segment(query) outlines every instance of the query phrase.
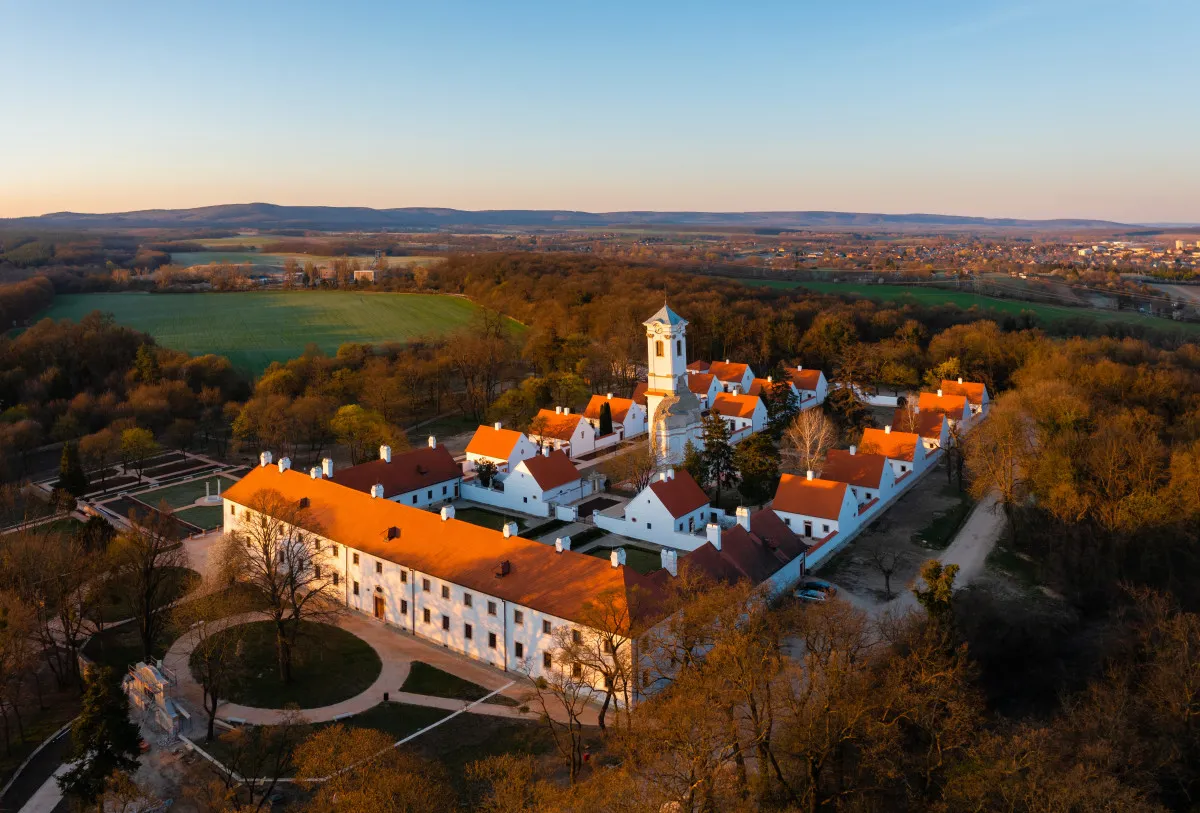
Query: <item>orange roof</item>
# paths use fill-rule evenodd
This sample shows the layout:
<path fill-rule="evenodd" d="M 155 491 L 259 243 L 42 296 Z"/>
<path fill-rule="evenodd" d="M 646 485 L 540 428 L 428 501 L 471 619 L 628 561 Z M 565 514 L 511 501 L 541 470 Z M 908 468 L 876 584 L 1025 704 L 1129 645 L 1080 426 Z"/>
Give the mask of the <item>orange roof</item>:
<path fill-rule="evenodd" d="M 916 447 L 922 443 L 919 434 L 905 432 L 893 431 L 889 433 L 884 430 L 872 428 L 864 429 L 860 448 L 866 449 L 895 460 L 913 461 Z"/>
<path fill-rule="evenodd" d="M 585 418 L 599 420 L 602 405 L 608 402 L 613 423 L 623 423 L 629 410 L 634 404 L 634 400 L 615 397 L 609 398 L 599 395 L 593 395 L 590 400 L 583 414 Z"/>
<path fill-rule="evenodd" d="M 643 407 L 647 406 L 647 401 L 646 394 L 648 387 L 648 383 L 643 381 L 636 384 L 633 393 L 631 397 L 634 402 Z"/>
<path fill-rule="evenodd" d="M 461 469 L 443 444 L 432 448 L 425 446 L 394 456 L 391 463 L 378 459 L 340 470 L 335 472 L 332 478 L 334 482 L 356 490 L 369 493 L 372 486 L 379 484 L 384 485 L 384 497 L 391 497 L 462 477 Z"/>
<path fill-rule="evenodd" d="M 688 472 L 678 468 L 671 479 L 653 481 L 649 487 L 672 516 L 678 518 L 686 515 L 699 508 L 709 505 L 709 498 Z"/>
<path fill-rule="evenodd" d="M 761 394 L 764 390 L 770 391 L 775 387 L 779 385 L 787 385 L 791 383 L 785 380 L 775 381 L 770 381 L 764 378 L 754 378 L 748 390 L 747 394 L 756 396 Z"/>
<path fill-rule="evenodd" d="M 818 388 L 820 379 L 822 374 L 820 370 L 810 369 L 793 369 L 788 371 L 797 389 L 814 391 Z"/>
<path fill-rule="evenodd" d="M 756 395 L 737 395 L 721 392 L 716 395 L 711 406 L 713 410 L 727 417 L 752 418 L 761 400 Z"/>
<path fill-rule="evenodd" d="M 565 453 L 560 450 L 555 450 L 548 455 L 540 454 L 525 460 L 518 464 L 518 468 L 524 466 L 541 489 L 546 491 L 581 479 L 581 474 Z"/>
<path fill-rule="evenodd" d="M 347 547 L 497 597 L 569 620 L 580 620 L 587 600 L 611 589 L 630 602 L 634 590 L 653 592 L 653 583 L 629 567 L 612 568 L 610 561 L 570 551 L 559 553 L 552 547 L 455 519 L 443 520 L 438 514 L 376 498 L 323 479 L 315 479 L 291 469 L 281 473 L 275 465 L 255 468 L 223 493 L 225 498 L 244 506 L 255 503 L 257 495 L 274 492 L 289 501 L 309 500 L 310 530 Z M 497 577 L 498 565 L 509 561 L 509 573 Z M 390 527 L 400 529 L 398 538 L 388 539 Z"/>
<path fill-rule="evenodd" d="M 694 373 L 687 376 L 688 385 L 691 392 L 698 395 L 707 395 L 711 389 L 714 379 L 713 375 L 705 373 Z"/>
<path fill-rule="evenodd" d="M 839 519 L 848 487 L 846 483 L 817 478 L 809 480 L 804 476 L 783 474 L 776 492 L 772 506 L 773 510 L 822 518 Z"/>
<path fill-rule="evenodd" d="M 924 438 L 940 440 L 945 413 L 936 409 L 923 409 L 914 415 L 905 408 L 900 407 L 895 410 L 892 426 L 903 429 L 909 429 Z"/>
<path fill-rule="evenodd" d="M 851 454 L 846 450 L 830 450 L 827 455 L 820 474 L 823 479 L 846 483 L 860 487 L 878 489 L 881 485 L 887 465 L 886 456 L 879 454 L 861 453 Z"/>
<path fill-rule="evenodd" d="M 698 360 L 688 364 L 686 369 L 691 372 L 707 373 L 711 367 L 708 361 Z"/>
<path fill-rule="evenodd" d="M 478 455 L 507 461 L 523 434 L 513 430 L 480 425 L 466 448 L 466 453 Z"/>
<path fill-rule="evenodd" d="M 717 379 L 726 382 L 739 382 L 743 379 L 749 368 L 747 364 L 741 363 L 719 362 L 712 362 L 709 366 L 707 372 L 715 375 Z"/>
<path fill-rule="evenodd" d="M 965 396 L 970 404 L 978 406 L 982 405 L 983 398 L 986 393 L 986 385 L 979 382 L 962 382 L 947 380 L 942 380 L 940 387 L 945 395 L 960 395 Z"/>
<path fill-rule="evenodd" d="M 922 412 L 927 410 L 940 411 L 945 413 L 947 417 L 953 420 L 962 420 L 967 410 L 967 401 L 964 394 L 949 394 L 943 389 L 941 396 L 936 393 L 923 392 L 919 393 L 918 408 Z"/>
<path fill-rule="evenodd" d="M 562 414 L 546 409 L 540 409 L 531 423 L 530 433 L 531 437 L 550 438 L 566 441 L 574 439 L 580 422 L 584 417 L 577 413 Z"/>

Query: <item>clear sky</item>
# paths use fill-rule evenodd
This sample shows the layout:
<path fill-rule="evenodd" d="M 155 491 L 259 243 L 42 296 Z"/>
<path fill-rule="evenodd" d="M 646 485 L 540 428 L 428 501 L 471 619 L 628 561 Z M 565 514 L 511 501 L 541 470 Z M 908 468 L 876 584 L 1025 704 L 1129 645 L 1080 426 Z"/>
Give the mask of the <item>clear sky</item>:
<path fill-rule="evenodd" d="M 640 1 L 337 2 L 163 2 L 0 0 L 0 217 L 59 211 L 105 211 L 257 201 L 294 204 L 503 208 L 754 210 L 813 209 L 1034 217 L 1079 216 L 1135 221 L 1200 221 L 1200 8 L 1199 0 L 821 0 L 695 2 Z"/>

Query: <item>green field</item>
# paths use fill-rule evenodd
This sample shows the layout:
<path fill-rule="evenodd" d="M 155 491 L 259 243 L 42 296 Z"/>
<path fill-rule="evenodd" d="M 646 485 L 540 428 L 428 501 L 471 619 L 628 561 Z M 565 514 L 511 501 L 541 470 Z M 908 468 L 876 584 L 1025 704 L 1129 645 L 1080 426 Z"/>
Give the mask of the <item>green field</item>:
<path fill-rule="evenodd" d="M 184 267 L 217 263 L 241 265 L 248 264 L 273 268 L 282 268 L 288 258 L 293 259 L 301 266 L 310 261 L 319 267 L 330 266 L 337 257 L 319 255 L 262 253 L 251 251 L 235 251 L 213 250 L 196 252 L 172 252 L 171 257 L 172 264 Z M 441 258 L 429 256 L 388 257 L 389 268 L 397 268 L 417 264 L 428 264 L 436 262 Z M 348 258 L 370 264 L 374 259 L 374 255 L 356 255 Z"/>
<path fill-rule="evenodd" d="M 926 286 L 913 286 L 878 284 L 747 279 L 741 281 L 748 285 L 786 290 L 801 288 L 822 294 L 859 296 L 879 301 L 898 302 L 910 301 L 916 304 L 931 306 L 950 304 L 966 309 L 974 307 L 999 313 L 1016 315 L 1028 311 L 1048 323 L 1062 322 L 1075 319 L 1090 320 L 1103 323 L 1121 323 L 1141 326 L 1166 333 L 1175 333 L 1190 337 L 1200 333 L 1200 324 L 1176 321 L 1129 311 L 1116 311 L 1082 308 L 1012 300 Z"/>
<path fill-rule="evenodd" d="M 219 475 L 210 475 L 203 478 L 188 482 L 134 494 L 137 499 L 154 507 L 158 507 L 161 502 L 166 502 L 171 509 L 178 509 L 192 506 L 199 499 L 205 496 L 205 487 L 207 483 L 211 494 L 217 494 L 218 490 L 223 491 L 236 483 L 237 479 Z"/>
<path fill-rule="evenodd" d="M 272 361 L 284 361 L 300 356 L 307 344 L 314 343 L 331 355 L 344 343 L 403 342 L 421 336 L 444 334 L 466 326 L 479 307 L 466 298 L 442 295 L 309 291 L 176 294 L 155 294 L 132 292 L 60 295 L 44 315 L 49 318 L 77 320 L 95 309 L 113 314 L 117 322 L 151 334 L 161 345 L 195 354 L 213 353 L 227 356 L 238 369 L 257 375 Z M 524 330 L 516 322 L 509 323 L 516 330 Z"/>

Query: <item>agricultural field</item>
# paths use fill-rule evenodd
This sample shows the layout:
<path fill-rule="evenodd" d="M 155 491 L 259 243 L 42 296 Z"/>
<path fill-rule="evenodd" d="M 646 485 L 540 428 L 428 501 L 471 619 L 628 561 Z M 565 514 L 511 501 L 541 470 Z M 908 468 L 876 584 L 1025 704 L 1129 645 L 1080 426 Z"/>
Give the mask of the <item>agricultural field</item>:
<path fill-rule="evenodd" d="M 809 281 L 763 280 L 742 280 L 748 285 L 786 290 L 803 289 L 823 294 L 859 296 L 879 301 L 909 301 L 924 305 L 955 305 L 964 309 L 977 308 L 1002 314 L 1018 315 L 1023 312 L 1030 312 L 1047 323 L 1056 323 L 1071 320 L 1091 320 L 1104 323 L 1121 323 L 1140 326 L 1166 333 L 1174 333 L 1189 337 L 1200 335 L 1200 324 L 1175 321 L 1134 312 L 1072 307 L 990 297 L 965 291 L 957 291 L 925 286 L 912 286 L 881 284 Z"/>
<path fill-rule="evenodd" d="M 172 264 L 187 267 L 217 263 L 242 265 L 247 264 L 280 270 L 288 258 L 293 259 L 302 266 L 306 262 L 311 262 L 320 267 L 329 267 L 337 257 L 320 255 L 259 253 L 254 251 L 228 251 L 217 249 L 214 250 L 195 252 L 175 252 L 170 255 Z M 426 265 L 440 261 L 441 258 L 430 256 L 387 257 L 390 268 L 399 268 L 422 264 Z M 373 255 L 356 255 L 347 258 L 367 263 L 375 261 Z"/>
<path fill-rule="evenodd" d="M 311 342 L 332 356 L 343 343 L 404 342 L 419 337 L 445 334 L 465 326 L 480 308 L 466 298 L 445 295 L 324 291 L 284 292 L 253 292 L 178 294 L 156 294 L 133 292 L 59 295 L 44 317 L 77 320 L 95 310 L 112 313 L 117 322 L 151 334 L 163 346 L 195 354 L 217 354 L 227 356 L 235 367 L 257 376 L 272 362 L 297 358 Z M 517 322 L 509 322 L 514 331 L 524 330 Z"/>

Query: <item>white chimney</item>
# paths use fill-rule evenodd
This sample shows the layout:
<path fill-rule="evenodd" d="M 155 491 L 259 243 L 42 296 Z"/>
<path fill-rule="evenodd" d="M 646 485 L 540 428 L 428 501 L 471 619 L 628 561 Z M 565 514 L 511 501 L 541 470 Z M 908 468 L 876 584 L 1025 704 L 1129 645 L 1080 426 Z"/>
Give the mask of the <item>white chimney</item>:
<path fill-rule="evenodd" d="M 748 532 L 751 530 L 751 525 L 750 520 L 751 516 L 749 508 L 744 506 L 739 506 L 736 510 L 737 525 L 739 525 Z"/>
<path fill-rule="evenodd" d="M 809 469 L 806 473 L 806 480 L 810 481 L 814 480 L 815 474 L 813 470 Z"/>
<path fill-rule="evenodd" d="M 564 415 L 568 415 L 572 412 L 571 411 L 570 407 L 563 407 L 563 413 Z"/>
<path fill-rule="evenodd" d="M 852 456 L 856 454 L 857 448 L 856 446 L 852 445 L 849 448 L 849 454 L 852 455 Z"/>
<path fill-rule="evenodd" d="M 937 395 L 939 398 L 943 397 L 943 390 L 939 388 L 937 391 Z"/>
<path fill-rule="evenodd" d="M 804 369 L 802 365 L 797 365 L 796 370 L 799 372 L 803 371 L 803 369 Z"/>
<path fill-rule="evenodd" d="M 717 550 L 721 550 L 722 540 L 722 531 L 721 526 L 717 523 L 708 523 L 706 526 L 706 535 L 707 541 L 713 545 Z"/>
<path fill-rule="evenodd" d="M 668 571 L 673 578 L 678 575 L 678 560 L 676 551 L 668 548 L 664 548 L 660 551 L 661 563 L 662 568 Z"/>
<path fill-rule="evenodd" d="M 321 468 L 313 466 L 310 470 L 310 477 L 315 480 L 321 479 Z"/>
<path fill-rule="evenodd" d="M 273 454 L 269 451 L 264 451 L 260 453 L 260 466 L 265 467 L 271 464 L 273 459 Z"/>
<path fill-rule="evenodd" d="M 280 459 L 278 463 L 278 468 L 280 473 L 283 473 L 291 468 L 291 463 L 290 458 L 285 456 Z"/>
<path fill-rule="evenodd" d="M 726 365 L 730 363 L 730 361 L 727 357 L 725 360 Z"/>
<path fill-rule="evenodd" d="M 503 526 L 503 536 L 506 538 L 515 537 L 518 533 L 517 523 L 511 521 L 505 523 Z"/>
<path fill-rule="evenodd" d="M 891 425 L 888 425 L 884 427 L 885 434 L 890 434 L 892 429 Z"/>
<path fill-rule="evenodd" d="M 768 375 L 767 379 L 766 379 L 768 383 L 773 383 L 773 376 L 769 375 Z"/>
<path fill-rule="evenodd" d="M 499 431 L 502 427 L 502 423 L 498 421 L 494 423 L 494 430 Z"/>
<path fill-rule="evenodd" d="M 562 537 L 556 538 L 555 545 L 556 550 L 558 553 L 571 550 L 571 540 L 570 536 L 566 536 Z"/>
<path fill-rule="evenodd" d="M 957 380 L 958 384 L 961 385 L 963 384 L 963 379 L 960 375 Z"/>
<path fill-rule="evenodd" d="M 391 447 L 387 445 L 381 445 L 379 448 L 379 458 L 386 463 L 391 463 L 392 452 Z"/>
<path fill-rule="evenodd" d="M 626 553 L 624 548 L 618 548 L 611 551 L 610 556 L 610 562 L 612 567 L 615 568 L 626 565 Z"/>
<path fill-rule="evenodd" d="M 666 476 L 666 480 L 673 480 L 675 476 L 675 471 L 673 467 L 667 469 Z"/>
<path fill-rule="evenodd" d="M 384 494 L 384 486 L 381 484 L 376 484 L 371 487 L 370 493 L 372 498 L 383 498 Z"/>
<path fill-rule="evenodd" d="M 563 414 L 563 408 L 560 406 L 556 406 L 555 409 L 556 414 L 560 414 L 559 415 Z"/>
<path fill-rule="evenodd" d="M 658 477 L 661 482 L 665 482 L 669 479 L 666 472 L 660 472 Z"/>
<path fill-rule="evenodd" d="M 445 505 L 440 509 L 440 514 L 442 521 L 446 521 L 455 517 L 455 509 L 453 505 Z"/>
<path fill-rule="evenodd" d="M 611 392 L 607 393 L 606 398 L 607 400 L 611 400 L 614 396 L 615 395 Z"/>
<path fill-rule="evenodd" d="M 334 464 L 332 458 L 324 458 L 322 461 L 322 473 L 325 478 L 333 478 Z"/>
<path fill-rule="evenodd" d="M 428 438 L 427 443 L 428 447 L 432 449 L 436 448 L 437 444 L 436 437 L 431 434 Z"/>
<path fill-rule="evenodd" d="M 542 456 L 549 457 L 551 453 L 551 447 L 548 445 L 544 445 L 541 450 Z"/>

